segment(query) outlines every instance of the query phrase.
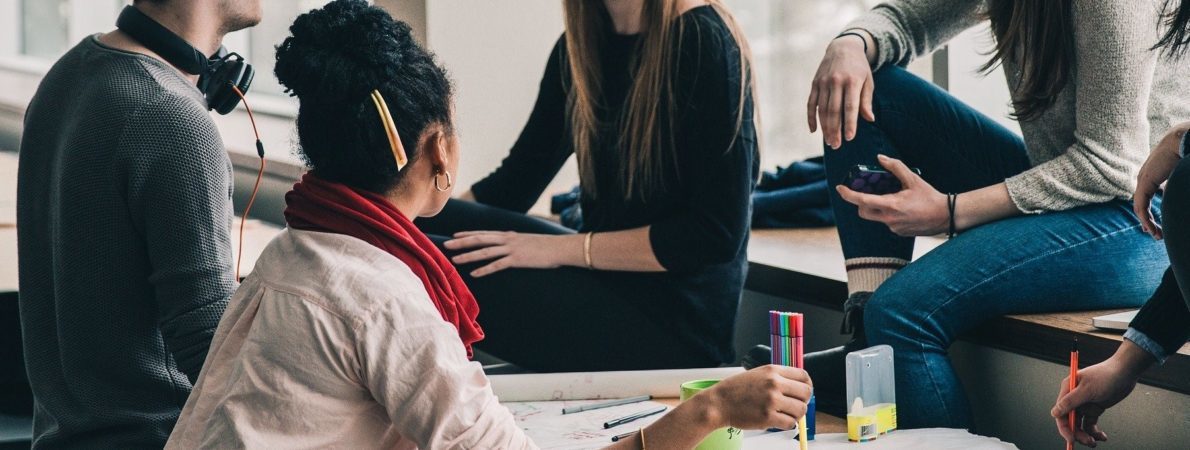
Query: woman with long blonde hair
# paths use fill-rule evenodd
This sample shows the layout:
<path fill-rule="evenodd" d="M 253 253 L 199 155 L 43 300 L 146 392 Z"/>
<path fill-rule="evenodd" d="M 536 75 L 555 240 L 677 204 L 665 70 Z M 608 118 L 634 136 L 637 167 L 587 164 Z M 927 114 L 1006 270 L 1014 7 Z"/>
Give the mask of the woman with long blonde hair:
<path fill-rule="evenodd" d="M 438 218 L 419 223 L 426 233 L 454 237 L 444 243 L 482 306 L 488 337 L 479 349 L 536 371 L 613 370 L 713 366 L 734 360 L 731 337 L 746 268 L 750 197 L 757 174 L 757 136 L 752 95 L 753 83 L 747 44 L 729 11 L 717 0 L 607 0 L 602 2 L 565 0 L 566 31 L 549 58 L 535 107 L 523 132 L 502 165 L 464 196 L 477 202 L 452 201 Z M 582 226 L 575 231 L 525 215 L 571 154 L 577 155 L 581 184 Z"/>

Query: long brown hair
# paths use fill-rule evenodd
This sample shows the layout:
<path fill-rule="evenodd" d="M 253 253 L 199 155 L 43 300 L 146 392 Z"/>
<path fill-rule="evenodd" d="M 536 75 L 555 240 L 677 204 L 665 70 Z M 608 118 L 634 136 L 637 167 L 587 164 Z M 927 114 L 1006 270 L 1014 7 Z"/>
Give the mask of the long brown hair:
<path fill-rule="evenodd" d="M 1054 104 L 1058 95 L 1070 81 L 1074 63 L 1074 35 L 1071 10 L 1071 0 L 990 0 L 987 13 L 996 42 L 991 58 L 980 70 L 988 73 L 1005 60 L 1016 62 L 1021 72 L 1018 84 L 1013 89 L 1014 118 L 1023 121 L 1035 119 Z"/>
<path fill-rule="evenodd" d="M 1165 56 L 1172 58 L 1178 58 L 1183 57 L 1190 46 L 1190 0 L 1166 0 L 1161 9 L 1162 24 L 1168 27 L 1153 49 L 1161 49 Z"/>
<path fill-rule="evenodd" d="M 618 175 L 625 197 L 642 199 L 668 185 L 665 168 L 674 161 L 675 148 L 669 136 L 663 136 L 663 129 L 673 132 L 676 103 L 674 92 L 674 72 L 683 31 L 678 0 L 644 0 L 641 21 L 642 26 L 635 63 L 635 78 L 629 91 L 623 116 L 615 119 L 621 124 L 618 144 L 627 151 L 627 158 Z M 583 195 L 596 196 L 593 154 L 600 124 L 596 114 L 602 94 L 600 58 L 601 44 L 610 28 L 610 16 L 601 0 L 564 0 L 566 30 L 565 35 L 569 65 L 569 92 L 567 102 L 570 130 L 574 151 L 578 159 Z M 740 101 L 737 107 L 737 121 L 732 143 L 736 139 L 743 124 L 747 89 L 755 90 L 751 67 L 751 53 L 744 35 L 721 0 L 707 0 L 727 25 L 740 51 Z M 661 126 L 662 117 L 668 118 L 668 129 Z"/>

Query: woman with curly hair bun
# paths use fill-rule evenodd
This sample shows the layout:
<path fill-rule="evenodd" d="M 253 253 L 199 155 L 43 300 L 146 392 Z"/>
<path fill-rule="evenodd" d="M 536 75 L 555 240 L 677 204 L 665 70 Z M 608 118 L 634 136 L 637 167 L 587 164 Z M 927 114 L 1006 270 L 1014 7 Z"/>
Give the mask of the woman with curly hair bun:
<path fill-rule="evenodd" d="M 443 69 L 411 37 L 409 27 L 362 0 L 339 0 L 299 17 L 290 29 L 292 33 L 277 49 L 276 76 L 300 101 L 297 128 L 301 154 L 311 169 L 286 196 L 288 228 L 271 242 L 229 304 L 214 337 L 202 372 L 166 448 L 462 448 L 505 449 L 536 448 L 494 395 L 480 365 L 469 360 L 472 345 L 484 338 L 475 298 L 447 258 L 410 220 L 439 213 L 451 194 L 450 174 L 457 172 L 461 156 L 452 125 L 452 88 Z M 658 449 L 694 447 L 709 431 L 729 425 L 742 428 L 790 427 L 805 411 L 811 388 L 805 371 L 768 365 L 725 380 L 680 405 L 630 439 L 619 440 L 615 447 Z"/>

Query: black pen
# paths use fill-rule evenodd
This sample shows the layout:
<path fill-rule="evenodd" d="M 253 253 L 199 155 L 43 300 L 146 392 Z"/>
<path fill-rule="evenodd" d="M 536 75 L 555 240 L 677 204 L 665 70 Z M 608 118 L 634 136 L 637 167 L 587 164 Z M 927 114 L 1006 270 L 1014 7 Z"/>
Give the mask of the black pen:
<path fill-rule="evenodd" d="M 612 442 L 618 442 L 618 441 L 632 436 L 638 433 L 639 431 L 638 429 L 637 431 L 633 431 L 615 436 L 614 435 L 611 439 Z"/>
<path fill-rule="evenodd" d="M 584 405 L 572 407 L 564 408 L 562 414 L 568 414 L 622 405 L 652 400 L 652 395 L 644 395 L 642 396 L 634 397 L 614 400 L 602 403 Z"/>
<path fill-rule="evenodd" d="M 656 408 L 643 411 L 627 416 L 609 421 L 604 423 L 604 428 L 607 429 L 637 420 L 646 417 L 663 412 L 667 409 L 667 406 L 660 406 Z"/>

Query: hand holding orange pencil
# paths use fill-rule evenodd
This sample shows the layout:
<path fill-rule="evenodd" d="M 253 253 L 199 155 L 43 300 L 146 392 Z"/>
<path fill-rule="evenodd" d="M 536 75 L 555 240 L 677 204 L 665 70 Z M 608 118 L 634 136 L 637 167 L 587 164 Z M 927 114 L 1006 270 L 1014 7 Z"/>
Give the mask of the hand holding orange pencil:
<path fill-rule="evenodd" d="M 1075 390 L 1077 386 L 1078 368 L 1078 357 L 1077 338 L 1073 344 L 1070 360 L 1070 369 L 1068 389 L 1071 391 Z M 1068 425 L 1071 430 L 1076 429 L 1076 410 L 1072 410 L 1068 412 Z M 1073 450 L 1073 439 L 1068 439 L 1066 447 L 1067 450 Z"/>
<path fill-rule="evenodd" d="M 1135 387 L 1142 372 L 1156 361 L 1144 350 L 1126 341 L 1118 352 L 1107 360 L 1073 372 L 1073 376 L 1063 379 L 1060 385 L 1060 393 L 1050 415 L 1054 418 L 1060 435 L 1068 442 L 1077 442 L 1089 447 L 1095 446 L 1097 442 L 1106 441 L 1108 436 L 1100 427 L 1099 420 L 1106 410 L 1113 407 L 1129 395 Z M 1076 412 L 1075 422 L 1070 423 L 1070 412 Z"/>

